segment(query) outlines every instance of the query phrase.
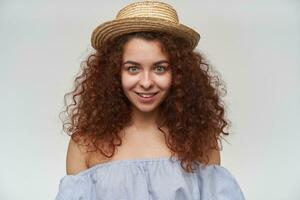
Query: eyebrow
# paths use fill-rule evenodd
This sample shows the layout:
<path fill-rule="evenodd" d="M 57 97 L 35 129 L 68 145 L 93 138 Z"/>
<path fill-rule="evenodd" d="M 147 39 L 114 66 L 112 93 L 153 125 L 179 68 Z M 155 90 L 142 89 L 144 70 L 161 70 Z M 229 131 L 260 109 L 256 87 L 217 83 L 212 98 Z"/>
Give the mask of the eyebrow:
<path fill-rule="evenodd" d="M 137 62 L 136 62 L 128 60 L 129 61 L 124 62 L 123 65 L 128 64 L 141 65 Z M 166 60 L 161 60 L 159 61 L 154 63 L 154 65 L 158 65 L 164 63 L 168 63 L 168 64 L 170 63 Z"/>

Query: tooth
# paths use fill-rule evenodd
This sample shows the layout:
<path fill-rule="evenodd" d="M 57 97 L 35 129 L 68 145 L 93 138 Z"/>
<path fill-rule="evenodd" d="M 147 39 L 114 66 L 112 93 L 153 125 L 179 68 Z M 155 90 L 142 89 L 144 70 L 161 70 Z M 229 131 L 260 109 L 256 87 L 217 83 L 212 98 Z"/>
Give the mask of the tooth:
<path fill-rule="evenodd" d="M 154 92 L 153 94 L 144 94 L 140 93 L 139 95 L 146 98 L 149 97 L 154 96 Z"/>

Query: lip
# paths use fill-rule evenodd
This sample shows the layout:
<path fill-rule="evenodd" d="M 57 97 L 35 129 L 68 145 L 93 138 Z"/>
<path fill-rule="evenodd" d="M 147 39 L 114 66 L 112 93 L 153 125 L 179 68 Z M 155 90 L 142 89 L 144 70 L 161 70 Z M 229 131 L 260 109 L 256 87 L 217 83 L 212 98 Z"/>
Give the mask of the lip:
<path fill-rule="evenodd" d="M 158 93 L 157 91 L 154 96 L 150 97 L 143 97 L 139 96 L 137 92 L 134 93 L 137 95 L 138 100 L 142 103 L 152 103 L 155 99 Z M 152 94 L 150 93 L 142 93 L 145 94 Z"/>

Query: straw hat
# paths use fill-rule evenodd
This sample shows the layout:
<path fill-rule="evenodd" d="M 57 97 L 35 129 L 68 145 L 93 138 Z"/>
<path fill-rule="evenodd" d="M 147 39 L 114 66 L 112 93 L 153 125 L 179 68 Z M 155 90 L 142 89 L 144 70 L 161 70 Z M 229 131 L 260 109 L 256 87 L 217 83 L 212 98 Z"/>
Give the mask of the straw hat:
<path fill-rule="evenodd" d="M 178 15 L 175 9 L 171 6 L 165 3 L 157 1 L 148 1 L 137 2 L 130 4 L 123 8 L 118 12 L 115 20 L 109 21 L 102 24 L 95 28 L 92 34 L 91 41 L 92 46 L 96 49 L 99 49 L 108 39 L 112 39 L 118 36 L 125 34 L 134 32 L 147 31 L 156 31 L 169 33 L 177 36 L 182 38 L 186 40 L 192 49 L 196 47 L 200 38 L 200 36 L 196 31 L 189 27 L 179 23 Z"/>

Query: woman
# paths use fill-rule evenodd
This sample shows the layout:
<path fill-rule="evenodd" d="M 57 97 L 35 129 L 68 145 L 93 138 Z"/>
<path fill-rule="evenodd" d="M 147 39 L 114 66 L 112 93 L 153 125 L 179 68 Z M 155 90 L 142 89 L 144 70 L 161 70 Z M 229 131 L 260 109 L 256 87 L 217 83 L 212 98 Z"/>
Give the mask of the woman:
<path fill-rule="evenodd" d="M 197 199 L 244 199 L 238 184 L 230 172 L 220 166 L 219 143 L 222 135 L 229 135 L 224 130 L 228 124 L 224 117 L 224 107 L 220 98 L 222 89 L 219 79 L 212 71 L 209 65 L 205 63 L 201 54 L 193 51 L 198 42 L 200 37 L 198 33 L 192 29 L 179 23 L 176 12 L 170 5 L 156 1 L 145 1 L 131 4 L 120 10 L 115 20 L 101 24 L 94 30 L 91 40 L 96 52 L 92 53 L 83 64 L 83 73 L 76 78 L 76 88 L 70 93 L 74 102 L 67 106 L 68 120 L 65 124 L 65 129 L 71 136 L 67 154 L 67 173 L 61 180 L 56 200 L 69 199 L 75 200 L 100 199 L 111 200 L 130 199 L 180 199 L 184 200 Z"/>

